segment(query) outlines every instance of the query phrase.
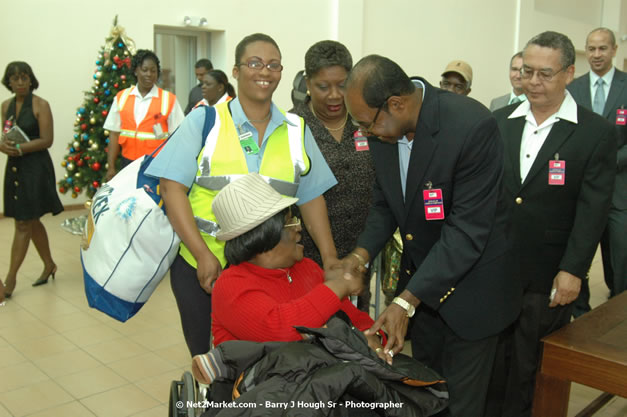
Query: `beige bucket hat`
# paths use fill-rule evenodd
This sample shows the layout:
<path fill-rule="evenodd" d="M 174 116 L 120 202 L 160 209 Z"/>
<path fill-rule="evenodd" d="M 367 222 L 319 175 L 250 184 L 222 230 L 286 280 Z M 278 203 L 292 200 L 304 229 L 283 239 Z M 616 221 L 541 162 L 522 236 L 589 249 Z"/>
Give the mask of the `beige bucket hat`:
<path fill-rule="evenodd" d="M 220 228 L 215 238 L 226 242 L 251 230 L 285 208 L 297 203 L 298 198 L 284 197 L 276 191 L 257 173 L 250 173 L 225 186 L 217 195 L 212 204 L 212 208 Z"/>

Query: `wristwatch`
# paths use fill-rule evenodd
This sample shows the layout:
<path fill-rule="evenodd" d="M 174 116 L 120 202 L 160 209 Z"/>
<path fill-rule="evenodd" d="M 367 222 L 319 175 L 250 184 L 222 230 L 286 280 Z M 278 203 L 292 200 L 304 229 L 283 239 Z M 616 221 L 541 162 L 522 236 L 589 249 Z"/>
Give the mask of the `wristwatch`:
<path fill-rule="evenodd" d="M 415 307 L 401 297 L 395 297 L 392 302 L 398 305 L 403 308 L 407 312 L 407 316 L 410 318 L 414 316 L 415 312 Z"/>

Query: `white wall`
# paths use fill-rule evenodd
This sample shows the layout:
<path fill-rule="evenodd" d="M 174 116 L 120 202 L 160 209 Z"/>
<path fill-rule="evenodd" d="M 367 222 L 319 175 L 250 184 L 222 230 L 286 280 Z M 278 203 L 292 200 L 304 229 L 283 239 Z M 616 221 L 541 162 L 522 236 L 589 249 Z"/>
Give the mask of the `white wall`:
<path fill-rule="evenodd" d="M 365 54 L 378 53 L 394 59 L 411 75 L 421 75 L 437 86 L 442 69 L 452 59 L 464 59 L 473 66 L 474 78 L 471 96 L 488 105 L 491 98 L 509 91 L 508 69 L 509 59 L 531 36 L 548 29 L 566 33 L 581 51 L 588 31 L 604 23 L 614 30 L 627 28 L 627 0 L 298 0 L 177 0 L 110 0 L 106 2 L 91 0 L 22 0 L 4 8 L 0 16 L 0 38 L 4 39 L 0 58 L 0 72 L 12 60 L 25 60 L 31 64 L 40 82 L 40 87 L 36 93 L 49 101 L 53 110 L 55 142 L 51 150 L 58 180 L 66 173 L 60 162 L 72 137 L 76 110 L 83 102 L 83 92 L 91 88 L 97 55 L 110 31 L 115 13 L 138 48 L 154 48 L 154 25 L 182 27 L 183 15 L 207 17 L 210 29 L 225 31 L 212 40 L 212 61 L 230 75 L 235 46 L 244 36 L 254 32 L 263 32 L 273 36 L 282 50 L 284 67 L 283 80 L 275 94 L 275 101 L 281 107 L 289 109 L 291 85 L 295 73 L 304 67 L 304 52 L 315 42 L 324 39 L 337 39 L 351 49 L 355 62 Z M 627 43 L 621 41 L 616 63 L 620 68 L 627 55 Z M 73 200 L 69 193 L 61 197 L 64 204 L 83 203 L 85 196 Z M 0 156 L 0 183 L 4 181 L 6 156 Z M 7 89 L 0 89 L 0 102 L 11 96 Z"/>

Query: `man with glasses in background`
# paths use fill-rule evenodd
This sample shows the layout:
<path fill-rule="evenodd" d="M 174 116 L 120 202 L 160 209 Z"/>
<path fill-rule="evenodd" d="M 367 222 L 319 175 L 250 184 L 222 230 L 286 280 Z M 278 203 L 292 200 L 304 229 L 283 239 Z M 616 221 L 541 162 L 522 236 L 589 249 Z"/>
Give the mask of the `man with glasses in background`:
<path fill-rule="evenodd" d="M 614 67 L 612 62 L 618 50 L 614 33 L 606 28 L 598 28 L 590 32 L 586 40 L 585 50 L 591 71 L 576 79 L 567 87 L 577 103 L 591 110 L 605 118 L 617 128 L 618 152 L 616 179 L 613 198 L 608 218 L 608 223 L 601 239 L 601 244 L 604 278 L 612 296 L 619 294 L 627 288 L 627 74 Z M 590 294 L 588 282 L 584 280 L 580 294 L 575 304 L 573 315 L 577 317 L 591 310 L 589 303 Z"/>
<path fill-rule="evenodd" d="M 535 377 L 540 357 L 540 339 L 569 323 L 573 305 L 590 265 L 606 222 L 613 188 L 616 165 L 616 141 L 614 128 L 600 116 L 578 105 L 566 89 L 574 74 L 575 50 L 569 38 L 557 32 L 544 32 L 531 39 L 523 50 L 522 82 L 527 101 L 500 109 L 494 112 L 505 146 L 504 196 L 510 218 L 510 231 L 518 261 L 514 267 L 520 271 L 524 287 L 522 312 L 513 329 L 512 344 L 513 348 L 506 389 L 503 416 L 531 416 Z"/>
<path fill-rule="evenodd" d="M 354 121 L 368 138 L 376 174 L 372 203 L 366 225 L 357 242 L 357 246 L 343 261 L 350 268 L 362 267 L 377 255 L 398 227 L 401 233 L 404 248 L 401 260 L 397 296 L 369 330 L 371 334 L 383 327 L 389 337 L 383 352 L 392 358 L 404 348 L 405 336 L 410 326 L 413 357 L 437 371 L 447 380 L 450 395 L 449 408 L 443 416 L 481 416 L 499 333 L 513 322 L 519 313 L 522 291 L 515 271 L 509 270 L 511 253 L 505 234 L 505 214 L 499 202 L 503 164 L 503 147 L 495 120 L 484 105 L 461 95 L 450 94 L 432 86 L 422 78 L 410 79 L 397 64 L 384 57 L 372 55 L 362 59 L 352 70 L 346 82 L 345 103 Z"/>
<path fill-rule="evenodd" d="M 467 96 L 471 91 L 471 87 L 473 75 L 472 69 L 470 65 L 464 61 L 460 60 L 454 60 L 448 64 L 442 74 L 442 78 L 440 82 L 440 88 L 456 94 Z"/>

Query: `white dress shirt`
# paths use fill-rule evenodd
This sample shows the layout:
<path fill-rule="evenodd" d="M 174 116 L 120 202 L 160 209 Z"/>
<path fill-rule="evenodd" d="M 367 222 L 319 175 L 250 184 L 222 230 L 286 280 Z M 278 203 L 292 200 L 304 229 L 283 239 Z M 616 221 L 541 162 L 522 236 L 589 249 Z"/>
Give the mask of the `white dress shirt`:
<path fill-rule="evenodd" d="M 523 182 L 528 174 L 530 169 L 533 164 L 538 153 L 550 132 L 553 125 L 562 119 L 567 120 L 573 123 L 577 124 L 577 105 L 570 93 L 566 90 L 564 99 L 558 111 L 549 117 L 540 125 L 538 125 L 531 110 L 530 103 L 526 101 L 520 104 L 508 118 L 511 119 L 521 117 L 525 117 L 526 122 L 522 134 L 520 150 L 520 170 L 521 182 Z"/>
<path fill-rule="evenodd" d="M 143 98 L 136 86 L 133 86 L 130 94 L 135 95 L 134 112 L 135 123 L 138 125 L 143 121 L 147 113 L 153 97 L 158 98 L 158 87 L 154 84 L 153 87 Z M 120 111 L 116 95 L 113 101 L 103 127 L 110 131 L 117 132 L 121 132 L 121 124 Z M 174 105 L 167 120 L 169 133 L 172 133 L 181 123 L 185 117 L 177 98 L 175 100 Z M 172 93 L 170 97 L 175 97 Z"/>

